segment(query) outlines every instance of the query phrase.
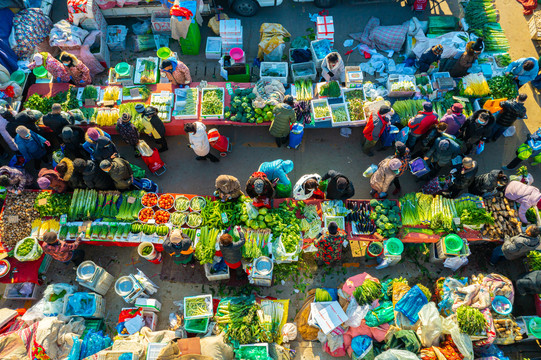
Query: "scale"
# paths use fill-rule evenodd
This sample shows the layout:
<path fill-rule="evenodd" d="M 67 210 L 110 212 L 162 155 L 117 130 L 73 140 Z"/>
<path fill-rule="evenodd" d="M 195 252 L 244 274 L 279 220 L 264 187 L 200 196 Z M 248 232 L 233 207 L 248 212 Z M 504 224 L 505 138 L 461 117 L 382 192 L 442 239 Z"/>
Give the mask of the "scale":
<path fill-rule="evenodd" d="M 134 303 L 137 298 L 148 298 L 149 296 L 144 292 L 144 288 L 142 284 L 131 274 L 129 275 L 120 277 L 115 284 L 115 292 L 120 296 L 128 303 Z"/>
<path fill-rule="evenodd" d="M 81 263 L 78 267 L 76 273 L 76 280 L 80 285 L 96 292 L 101 295 L 105 295 L 112 284 L 114 279 L 113 276 L 106 271 L 101 267 L 95 264 L 93 261 L 88 260 Z"/>
<path fill-rule="evenodd" d="M 269 258 L 265 256 L 261 256 L 253 261 L 252 266 L 252 271 L 249 277 L 250 283 L 255 285 L 262 286 L 271 286 L 273 278 L 273 261 Z"/>

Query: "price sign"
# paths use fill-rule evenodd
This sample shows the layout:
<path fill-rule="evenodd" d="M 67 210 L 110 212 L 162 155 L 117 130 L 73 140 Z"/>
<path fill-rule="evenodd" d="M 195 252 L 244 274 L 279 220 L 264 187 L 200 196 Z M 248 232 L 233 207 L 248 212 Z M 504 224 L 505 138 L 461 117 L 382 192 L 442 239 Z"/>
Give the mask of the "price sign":
<path fill-rule="evenodd" d="M 132 196 L 129 196 L 127 200 L 127 201 L 129 204 L 133 204 L 135 202 L 136 198 Z"/>
<path fill-rule="evenodd" d="M 84 104 L 85 106 L 92 107 L 96 105 L 96 103 L 94 99 L 87 99 L 89 98 L 85 99 Z"/>
<path fill-rule="evenodd" d="M 39 206 L 43 206 L 47 204 L 48 199 L 47 198 L 43 198 L 38 200 L 38 204 Z"/>
<path fill-rule="evenodd" d="M 134 84 L 133 80 L 129 79 L 131 80 L 122 80 L 122 85 L 125 86 L 133 86 Z"/>
<path fill-rule="evenodd" d="M 130 97 L 134 98 L 139 97 L 140 97 L 140 93 L 138 88 L 131 88 L 130 91 Z"/>
<path fill-rule="evenodd" d="M 8 223 L 15 223 L 19 222 L 19 218 L 18 215 L 9 215 L 7 218 Z"/>
<path fill-rule="evenodd" d="M 107 101 L 103 101 L 103 105 L 106 106 L 113 106 L 115 105 L 115 101 L 111 100 L 105 100 Z"/>
<path fill-rule="evenodd" d="M 150 221 L 149 219 L 147 223 L 153 225 L 151 224 L 155 224 L 155 219 L 150 219 Z"/>

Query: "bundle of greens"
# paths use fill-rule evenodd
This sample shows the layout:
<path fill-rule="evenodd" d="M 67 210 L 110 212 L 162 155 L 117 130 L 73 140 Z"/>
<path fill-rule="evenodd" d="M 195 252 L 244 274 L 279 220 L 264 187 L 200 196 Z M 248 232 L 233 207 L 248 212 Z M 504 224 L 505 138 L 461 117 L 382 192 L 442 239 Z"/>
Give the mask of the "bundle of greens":
<path fill-rule="evenodd" d="M 421 221 L 419 217 L 418 208 L 419 210 L 418 199 L 416 193 L 408 193 L 399 199 L 401 209 L 402 221 L 402 225 L 413 226 L 420 225 Z"/>
<path fill-rule="evenodd" d="M 313 85 L 311 80 L 307 79 L 303 79 L 305 80 L 299 80 L 295 81 L 296 99 L 298 101 L 309 101 L 313 98 L 312 93 L 312 89 Z"/>
<path fill-rule="evenodd" d="M 214 318 L 220 330 L 225 333 L 225 340 L 227 343 L 248 344 L 260 342 L 261 329 L 260 320 L 257 314 L 260 307 L 255 301 L 254 296 L 246 297 L 236 297 L 221 301 L 218 307 L 216 314 Z"/>
<path fill-rule="evenodd" d="M 40 192 L 36 199 L 34 203 L 34 209 L 38 211 L 41 217 L 46 217 L 50 216 L 54 217 L 59 216 L 63 214 L 67 214 L 69 210 L 71 201 L 71 194 L 63 194 L 48 192 Z"/>
<path fill-rule="evenodd" d="M 456 312 L 458 324 L 460 331 L 468 335 L 479 335 L 485 332 L 486 328 L 487 322 L 485 318 L 481 312 L 477 309 L 466 305 L 463 305 L 458 308 Z"/>
<path fill-rule="evenodd" d="M 382 286 L 380 283 L 370 279 L 366 279 L 361 286 L 358 287 L 354 290 L 353 295 L 358 305 L 362 306 L 365 305 L 372 305 L 373 301 L 381 298 L 383 294 L 382 293 Z"/>
<path fill-rule="evenodd" d="M 532 251 L 530 251 L 527 256 L 527 261 L 528 267 L 530 271 L 534 271 L 541 270 L 541 252 L 536 250 Z"/>
<path fill-rule="evenodd" d="M 470 210 L 464 210 L 460 216 L 461 223 L 467 225 L 475 225 L 494 224 L 494 220 L 493 216 L 484 209 L 474 209 Z"/>
<path fill-rule="evenodd" d="M 128 221 L 133 221 L 137 220 L 139 211 L 142 209 L 143 205 L 141 204 L 141 200 L 145 193 L 145 191 L 141 190 L 134 190 L 132 191 L 123 192 L 120 202 L 120 207 L 116 216 L 117 220 Z"/>
<path fill-rule="evenodd" d="M 516 84 L 513 79 L 513 75 L 507 74 L 509 75 L 496 76 L 488 80 L 488 84 L 493 97 L 496 99 L 504 98 L 509 99 L 515 99 L 518 94 L 518 89 Z"/>
<path fill-rule="evenodd" d="M 195 255 L 199 260 L 201 264 L 209 263 L 213 262 L 214 255 L 216 251 L 216 244 L 217 238 L 219 234 L 219 230 L 214 228 L 209 228 L 207 225 L 201 228 L 199 240 L 196 245 L 195 251 Z"/>
<path fill-rule="evenodd" d="M 423 104 L 425 100 L 399 100 L 394 103 L 392 107 L 393 109 L 399 117 L 403 126 L 406 126 L 410 119 L 418 114 L 418 112 L 423 110 Z"/>
<path fill-rule="evenodd" d="M 340 85 L 335 81 L 329 81 L 331 82 L 327 82 L 320 86 L 319 91 L 319 95 L 325 97 L 340 97 L 341 95 Z"/>

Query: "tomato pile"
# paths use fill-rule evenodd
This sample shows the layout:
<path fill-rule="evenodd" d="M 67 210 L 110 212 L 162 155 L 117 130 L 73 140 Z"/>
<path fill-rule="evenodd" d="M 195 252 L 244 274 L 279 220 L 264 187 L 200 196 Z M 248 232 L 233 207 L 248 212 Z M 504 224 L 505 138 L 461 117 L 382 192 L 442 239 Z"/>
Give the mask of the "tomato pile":
<path fill-rule="evenodd" d="M 155 214 L 153 209 L 149 207 L 148 207 L 141 209 L 141 211 L 139 213 L 139 220 L 143 222 L 147 222 L 154 217 Z"/>
<path fill-rule="evenodd" d="M 142 197 L 141 201 L 142 205 L 148 207 L 152 207 L 156 206 L 158 202 L 158 198 L 156 194 L 154 193 L 147 193 Z"/>
<path fill-rule="evenodd" d="M 162 209 L 167 210 L 171 209 L 174 203 L 174 199 L 172 195 L 168 194 L 164 194 L 160 196 L 158 202 L 158 206 Z"/>
<path fill-rule="evenodd" d="M 159 210 L 155 213 L 154 217 L 156 221 L 156 224 L 163 224 L 168 222 L 170 217 L 170 213 L 164 210 Z"/>

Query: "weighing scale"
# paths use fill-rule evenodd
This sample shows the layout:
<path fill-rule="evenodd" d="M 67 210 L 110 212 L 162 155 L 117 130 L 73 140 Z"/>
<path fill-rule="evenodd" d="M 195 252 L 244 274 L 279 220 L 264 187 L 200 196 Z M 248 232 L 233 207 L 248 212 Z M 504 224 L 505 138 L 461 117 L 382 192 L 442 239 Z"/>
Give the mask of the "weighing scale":
<path fill-rule="evenodd" d="M 105 295 L 112 284 L 114 279 L 113 276 L 106 271 L 101 267 L 95 264 L 93 261 L 88 260 L 81 263 L 78 267 L 76 273 L 76 280 L 80 285 L 96 292 L 101 295 Z"/>
<path fill-rule="evenodd" d="M 120 296 L 128 303 L 134 303 L 137 298 L 148 298 L 149 296 L 144 292 L 144 288 L 142 284 L 131 274 L 129 275 L 120 277 L 115 284 L 115 292 Z"/>
<path fill-rule="evenodd" d="M 109 85 L 124 85 L 128 86 L 133 85 L 134 66 L 126 63 L 120 63 L 113 68 L 109 68 Z"/>
<path fill-rule="evenodd" d="M 269 258 L 265 256 L 261 256 L 253 261 L 251 274 L 249 276 L 249 283 L 259 286 L 271 286 L 273 278 L 273 261 Z"/>

